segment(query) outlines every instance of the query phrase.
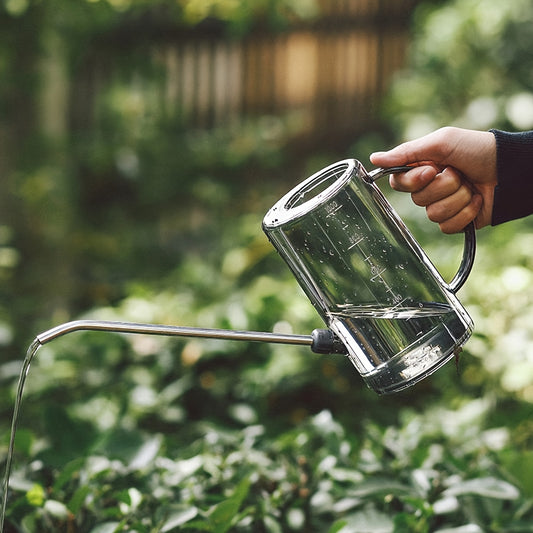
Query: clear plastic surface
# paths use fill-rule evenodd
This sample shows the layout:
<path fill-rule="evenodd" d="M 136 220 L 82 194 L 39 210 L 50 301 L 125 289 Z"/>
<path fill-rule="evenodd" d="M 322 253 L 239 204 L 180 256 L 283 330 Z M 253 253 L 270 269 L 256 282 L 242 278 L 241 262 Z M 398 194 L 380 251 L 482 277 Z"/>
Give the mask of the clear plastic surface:
<path fill-rule="evenodd" d="M 354 160 L 345 160 L 330 166 L 307 179 L 282 198 L 264 217 L 263 228 L 272 243 L 289 266 L 302 288 L 325 322 L 340 338 L 348 350 L 348 356 L 369 387 L 381 394 L 399 391 L 426 377 L 449 360 L 471 335 L 473 323 L 463 307 L 360 163 Z"/>

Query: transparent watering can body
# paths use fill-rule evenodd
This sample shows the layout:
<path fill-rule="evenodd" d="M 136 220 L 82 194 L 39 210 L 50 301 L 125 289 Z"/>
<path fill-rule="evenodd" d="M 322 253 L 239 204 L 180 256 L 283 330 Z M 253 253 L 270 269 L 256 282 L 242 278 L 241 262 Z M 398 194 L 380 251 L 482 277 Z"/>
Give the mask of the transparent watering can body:
<path fill-rule="evenodd" d="M 340 339 L 348 351 L 348 356 L 369 387 L 380 394 L 396 392 L 416 383 L 439 368 L 457 353 L 473 332 L 473 322 L 454 294 L 466 280 L 473 262 L 475 247 L 475 231 L 472 224 L 465 232 L 465 248 L 460 269 L 451 284 L 445 282 L 374 182 L 379 176 L 405 170 L 405 167 L 375 171 L 369 174 L 359 162 L 353 159 L 335 163 L 315 174 L 294 188 L 272 207 L 263 219 L 263 228 L 269 239 L 288 265 L 306 294 L 326 324 Z"/>

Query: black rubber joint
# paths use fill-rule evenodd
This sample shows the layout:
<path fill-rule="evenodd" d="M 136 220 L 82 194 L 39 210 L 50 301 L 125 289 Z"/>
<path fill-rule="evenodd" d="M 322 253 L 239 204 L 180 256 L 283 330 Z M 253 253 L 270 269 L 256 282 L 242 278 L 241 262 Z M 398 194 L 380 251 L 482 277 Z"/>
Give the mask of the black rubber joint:
<path fill-rule="evenodd" d="M 330 329 L 316 329 L 311 332 L 312 340 L 311 349 L 314 353 L 323 354 L 346 354 L 347 352 L 345 345 L 342 342 Z"/>

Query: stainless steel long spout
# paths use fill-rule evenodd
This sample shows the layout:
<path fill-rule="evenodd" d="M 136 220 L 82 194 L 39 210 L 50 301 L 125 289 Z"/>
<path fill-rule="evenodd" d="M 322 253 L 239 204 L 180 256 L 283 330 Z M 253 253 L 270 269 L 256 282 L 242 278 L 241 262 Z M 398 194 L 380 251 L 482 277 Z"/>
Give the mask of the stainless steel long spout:
<path fill-rule="evenodd" d="M 232 340 L 250 341 L 309 346 L 315 353 L 346 353 L 341 341 L 328 329 L 315 329 L 311 335 L 299 335 L 249 331 L 245 331 L 164 325 L 111 321 L 85 320 L 78 320 L 65 323 L 37 335 L 36 340 L 41 344 L 45 344 L 68 333 L 79 331 L 103 331 L 119 333 L 187 337 L 195 337 Z"/>

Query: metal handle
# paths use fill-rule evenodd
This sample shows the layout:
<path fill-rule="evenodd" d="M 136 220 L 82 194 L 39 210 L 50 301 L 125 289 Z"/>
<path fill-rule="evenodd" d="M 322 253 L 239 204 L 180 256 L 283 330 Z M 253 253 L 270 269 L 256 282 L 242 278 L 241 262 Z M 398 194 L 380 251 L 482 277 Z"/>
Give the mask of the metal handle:
<path fill-rule="evenodd" d="M 474 222 L 470 222 L 463 230 L 465 237 L 463 253 L 462 259 L 458 270 L 451 282 L 446 285 L 447 289 L 454 294 L 464 285 L 472 269 L 475 257 L 476 245 L 476 232 Z M 414 168 L 411 166 L 398 166 L 387 168 L 378 168 L 368 173 L 366 178 L 369 183 L 373 183 L 378 179 L 384 176 L 397 173 L 407 172 Z"/>
<path fill-rule="evenodd" d="M 462 259 L 458 271 L 452 280 L 448 285 L 448 289 L 455 294 L 465 283 L 472 269 L 475 257 L 476 245 L 476 231 L 474 222 L 470 222 L 463 230 L 465 238 L 463 253 Z"/>
<path fill-rule="evenodd" d="M 394 166 L 396 167 L 384 168 L 378 168 L 371 171 L 367 173 L 367 182 L 373 183 L 382 177 L 392 174 L 406 172 L 415 168 L 411 166 Z"/>

